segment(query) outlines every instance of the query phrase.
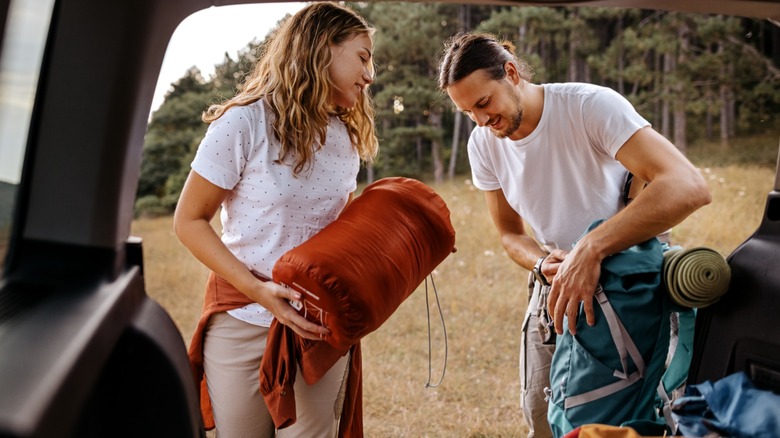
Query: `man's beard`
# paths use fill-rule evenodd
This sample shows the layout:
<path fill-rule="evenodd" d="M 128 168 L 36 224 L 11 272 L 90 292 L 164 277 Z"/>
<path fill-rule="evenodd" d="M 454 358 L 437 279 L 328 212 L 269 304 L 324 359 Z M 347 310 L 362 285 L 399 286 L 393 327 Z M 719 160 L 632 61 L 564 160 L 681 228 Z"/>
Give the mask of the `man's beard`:
<path fill-rule="evenodd" d="M 513 88 L 509 87 L 509 91 L 512 95 L 516 110 L 508 120 L 508 125 L 502 132 L 491 128 L 491 132 L 499 138 L 504 138 L 508 137 L 516 131 L 518 130 L 522 122 L 524 110 L 521 104 L 520 99 Z"/>
<path fill-rule="evenodd" d="M 523 114 L 523 109 L 518 107 L 518 110 L 514 113 L 510 119 L 508 119 L 509 123 L 506 129 L 499 131 L 491 128 L 491 132 L 495 135 L 500 138 L 505 138 L 509 136 L 519 129 L 522 122 Z"/>

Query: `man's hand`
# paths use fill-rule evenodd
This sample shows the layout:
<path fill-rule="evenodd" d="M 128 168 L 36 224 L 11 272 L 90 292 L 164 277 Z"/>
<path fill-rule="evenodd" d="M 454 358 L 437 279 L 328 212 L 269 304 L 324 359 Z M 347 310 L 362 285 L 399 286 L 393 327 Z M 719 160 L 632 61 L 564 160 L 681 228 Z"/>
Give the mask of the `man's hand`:
<path fill-rule="evenodd" d="M 564 250 L 559 249 L 555 249 L 547 255 L 541 267 L 542 272 L 546 279 L 551 283 L 558 271 L 568 252 Z"/>
<path fill-rule="evenodd" d="M 555 329 L 557 334 L 563 334 L 563 323 L 564 315 L 568 316 L 569 330 L 572 335 L 576 334 L 577 316 L 580 302 L 583 302 L 587 323 L 592 326 L 595 322 L 595 316 L 593 308 L 593 299 L 600 275 L 601 261 L 598 257 L 588 251 L 586 246 L 577 246 L 574 250 L 564 256 L 563 262 L 559 265 L 552 283 L 551 291 L 547 302 L 549 313 L 553 316 Z"/>

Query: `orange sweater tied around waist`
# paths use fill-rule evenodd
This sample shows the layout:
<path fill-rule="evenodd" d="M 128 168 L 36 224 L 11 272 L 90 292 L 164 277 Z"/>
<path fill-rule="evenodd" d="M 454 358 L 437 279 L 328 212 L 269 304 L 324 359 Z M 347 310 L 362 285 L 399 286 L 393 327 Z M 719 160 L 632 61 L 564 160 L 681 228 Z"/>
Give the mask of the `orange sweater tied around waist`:
<path fill-rule="evenodd" d="M 262 359 L 259 372 L 260 388 L 276 427 L 283 428 L 293 424 L 296 419 L 295 400 L 293 387 L 298 366 L 307 384 L 315 384 L 345 353 L 338 351 L 325 342 L 302 339 L 289 328 L 274 320 L 269 330 L 265 354 Z M 212 272 L 208 278 L 202 314 L 194 333 L 189 348 L 188 355 L 195 382 L 199 385 L 201 413 L 205 429 L 212 430 L 215 425 L 203 367 L 203 338 L 205 329 L 212 315 L 244 306 L 254 302 L 229 283 Z M 346 391 L 339 427 L 339 437 L 351 437 L 358 438 L 363 436 L 362 409 L 361 349 L 358 343 L 352 347 Z"/>

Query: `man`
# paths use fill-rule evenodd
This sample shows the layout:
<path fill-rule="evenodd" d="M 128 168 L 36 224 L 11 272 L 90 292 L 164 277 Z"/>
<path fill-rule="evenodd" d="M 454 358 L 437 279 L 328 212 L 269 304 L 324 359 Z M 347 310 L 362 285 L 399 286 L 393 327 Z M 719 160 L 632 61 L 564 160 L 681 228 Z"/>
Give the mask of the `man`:
<path fill-rule="evenodd" d="M 593 296 L 600 274 L 600 263 L 605 257 L 665 232 L 711 200 L 708 187 L 696 168 L 666 139 L 650 127 L 625 98 L 610 89 L 588 84 L 532 84 L 530 68 L 514 55 L 514 46 L 484 34 L 461 34 L 447 41 L 440 67 L 439 86 L 462 112 L 478 123 L 469 140 L 468 149 L 474 185 L 485 192 L 487 206 L 507 254 L 522 267 L 531 271 L 536 277 L 523 326 L 520 366 L 523 411 L 532 437 L 550 437 L 544 388 L 549 386 L 550 363 L 555 346 L 542 342 L 546 325 L 538 326 L 548 310 L 556 332 L 562 335 L 564 315 L 568 316 L 568 330 L 574 334 L 577 314 L 581 302 L 589 325 L 595 324 Z M 649 184 L 629 205 L 622 201 L 629 174 Z M 603 224 L 577 241 L 588 226 L 596 219 L 607 219 Z M 533 238 L 525 230 L 524 221 L 531 227 Z"/>

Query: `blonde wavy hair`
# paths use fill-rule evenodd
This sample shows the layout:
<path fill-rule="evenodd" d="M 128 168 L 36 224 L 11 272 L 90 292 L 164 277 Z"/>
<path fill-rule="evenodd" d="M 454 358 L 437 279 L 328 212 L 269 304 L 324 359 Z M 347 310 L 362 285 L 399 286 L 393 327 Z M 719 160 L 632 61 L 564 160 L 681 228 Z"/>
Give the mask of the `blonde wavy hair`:
<path fill-rule="evenodd" d="M 284 21 L 279 29 L 267 40 L 261 55 L 251 74 L 246 77 L 235 96 L 219 104 L 210 106 L 203 114 L 202 119 L 209 123 L 219 118 L 231 107 L 249 105 L 264 97 L 276 116 L 273 125 L 274 132 L 281 145 L 277 162 L 282 162 L 290 154 L 293 158 L 293 173 L 297 175 L 311 164 L 315 152 L 324 144 L 330 116 L 335 115 L 346 124 L 352 143 L 363 161 L 371 162 L 379 149 L 374 126 L 374 111 L 370 96 L 367 91 L 361 95 L 353 108 L 334 107 L 329 101 L 333 88 L 328 68 L 332 61 L 330 46 L 339 44 L 361 34 L 373 35 L 374 29 L 352 10 L 334 3 L 323 2 L 309 5 Z"/>

